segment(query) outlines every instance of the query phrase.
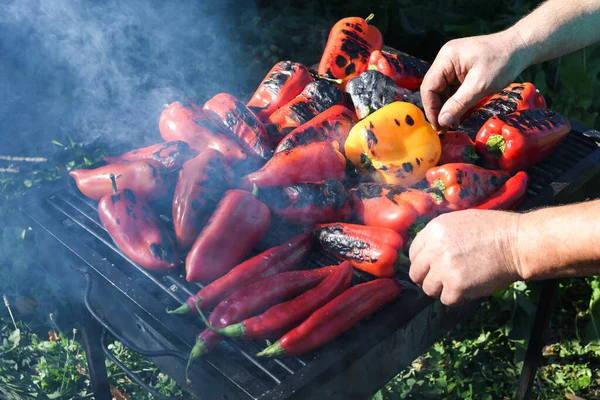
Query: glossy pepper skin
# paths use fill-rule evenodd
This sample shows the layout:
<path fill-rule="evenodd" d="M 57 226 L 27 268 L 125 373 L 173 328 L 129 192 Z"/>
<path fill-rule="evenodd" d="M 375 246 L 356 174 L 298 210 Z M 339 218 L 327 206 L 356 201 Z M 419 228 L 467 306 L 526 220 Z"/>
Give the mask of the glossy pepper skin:
<path fill-rule="evenodd" d="M 475 111 L 459 125 L 457 131 L 467 134 L 473 140 L 475 140 L 477 133 L 488 119 L 494 116 L 499 115 L 509 114 L 516 111 L 539 108 L 546 108 L 546 103 L 544 98 L 537 90 L 533 84 L 527 82 L 525 83 L 514 83 L 508 86 L 500 92 L 490 97 L 485 104 Z"/>
<path fill-rule="evenodd" d="M 281 186 L 302 183 L 315 183 L 330 179 L 344 181 L 346 158 L 338 149 L 340 145 L 336 142 L 314 142 L 277 153 L 259 170 L 243 177 L 239 184 L 241 188 L 250 188 L 254 184 L 261 188 L 271 186 Z"/>
<path fill-rule="evenodd" d="M 247 106 L 261 121 L 265 122 L 269 116 L 281 107 L 292 100 L 301 93 L 308 84 L 314 81 L 313 77 L 305 66 L 301 63 L 289 61 L 281 61 L 274 65 L 265 77 L 248 103 Z"/>
<path fill-rule="evenodd" d="M 189 144 L 192 149 L 199 152 L 207 148 L 211 148 L 222 153 L 230 164 L 248 159 L 248 153 L 242 147 L 241 141 L 230 130 L 225 127 L 218 117 L 211 113 L 208 113 L 199 106 L 189 101 L 184 102 L 174 102 L 167 106 L 160 115 L 159 128 L 161 135 L 165 141 L 173 141 L 180 140 Z"/>
<path fill-rule="evenodd" d="M 460 123 L 461 123 L 472 114 L 479 109 L 490 100 L 493 95 L 487 95 L 483 97 L 478 101 L 478 102 L 464 113 L 460 118 Z"/>
<path fill-rule="evenodd" d="M 404 240 L 400 234 L 390 229 L 377 227 L 342 223 L 316 225 L 313 231 L 316 239 L 323 249 L 343 261 L 348 261 L 356 268 L 378 277 L 393 277 L 399 264 L 405 262 L 405 257 L 402 251 Z"/>
<path fill-rule="evenodd" d="M 161 163 L 169 171 L 173 171 L 179 169 L 187 161 L 198 153 L 193 151 L 185 141 L 171 141 L 157 144 L 133 150 L 117 156 L 103 157 L 103 161 L 109 164 L 114 164 L 118 163 L 136 161 L 142 159 L 152 159 Z"/>
<path fill-rule="evenodd" d="M 137 195 L 130 189 L 118 190 L 115 184 L 114 193 L 103 196 L 98 205 L 98 212 L 100 220 L 121 251 L 134 262 L 151 271 L 162 271 L 175 268 L 179 265 L 180 259 L 172 239 L 167 230 L 154 214 L 150 206 L 143 197 Z"/>
<path fill-rule="evenodd" d="M 345 221 L 350 218 L 352 211 L 349 194 L 341 183 L 335 180 L 329 180 L 322 183 L 303 183 L 287 186 L 279 186 L 262 189 L 259 195 L 260 199 L 267 204 L 273 213 L 292 223 L 302 225 L 312 225 L 316 223 L 324 223 L 338 221 Z"/>
<path fill-rule="evenodd" d="M 396 101 L 408 102 L 417 106 L 422 109 L 422 100 L 419 92 L 413 92 L 403 88 L 398 87 L 392 79 L 380 72 L 375 70 L 368 70 L 353 78 L 349 81 L 346 87 L 346 91 L 350 96 L 355 109 L 356 114 L 359 119 L 363 119 L 373 112 L 387 105 Z"/>
<path fill-rule="evenodd" d="M 437 208 L 435 203 L 429 194 L 419 190 L 408 188 L 402 186 L 372 183 L 362 183 L 350 190 L 354 212 L 357 220 L 366 225 L 390 229 L 400 234 L 405 242 L 409 241 L 411 229 L 419 229 L 422 224 L 436 216 Z"/>
<path fill-rule="evenodd" d="M 404 88 L 413 91 L 419 91 L 422 81 L 430 66 L 430 64 L 417 58 L 401 52 L 393 53 L 380 50 L 374 50 L 370 56 L 368 64 L 368 69 L 379 71 L 393 80 L 400 88 Z"/>
<path fill-rule="evenodd" d="M 491 167 L 511 171 L 524 170 L 540 162 L 553 152 L 571 130 L 571 126 L 569 120 L 556 112 L 545 109 L 530 109 L 505 115 L 499 115 L 491 118 L 486 122 L 477 135 L 476 140 L 477 151 L 482 155 L 487 165 Z"/>
<path fill-rule="evenodd" d="M 166 169 L 162 164 L 157 161 L 150 159 L 143 159 L 127 163 L 111 164 L 93 169 L 75 169 L 68 174 L 74 179 L 79 190 L 86 196 L 97 201 L 112 193 L 112 185 L 110 175 L 114 174 L 119 188 L 123 190 L 128 189 L 136 193 L 137 197 L 143 197 L 150 201 L 162 198 L 167 195 L 169 187 L 169 182 Z"/>
<path fill-rule="evenodd" d="M 292 328 L 303 321 L 319 308 L 323 306 L 346 290 L 350 285 L 353 273 L 353 269 L 350 263 L 343 262 L 320 283 L 315 287 L 288 301 L 273 306 L 263 313 L 245 320 L 239 323 L 229 325 L 224 328 L 218 329 L 217 333 L 229 337 L 241 337 L 252 340 L 261 340 L 272 339 Z"/>
<path fill-rule="evenodd" d="M 289 133 L 300 126 L 308 122 L 318 115 L 334 105 L 341 105 L 344 100 L 344 95 L 340 89 L 324 80 L 320 80 L 308 84 L 300 94 L 272 114 L 266 121 L 267 131 L 272 142 L 277 144 Z"/>
<path fill-rule="evenodd" d="M 347 331 L 357 323 L 372 314 L 385 305 L 393 301 L 402 292 L 402 286 L 397 282 L 391 279 L 377 279 L 351 287 L 313 313 L 301 324 L 287 333 L 275 343 L 262 351 L 257 356 L 271 357 L 284 356 L 295 356 L 307 353 L 323 346 Z"/>
<path fill-rule="evenodd" d="M 266 277 L 295 269 L 312 248 L 314 240 L 308 232 L 298 235 L 278 246 L 273 247 L 239 264 L 226 274 L 202 288 L 198 293 L 189 297 L 183 305 L 169 313 L 183 314 L 188 313 L 197 313 L 196 303 L 201 310 L 207 310 L 216 306 L 219 302 L 239 289 Z"/>
<path fill-rule="evenodd" d="M 248 153 L 254 154 L 264 160 L 269 159 L 273 153 L 273 149 L 271 144 L 265 127 L 255 114 L 242 102 L 234 96 L 226 93 L 219 93 L 205 103 L 203 109 L 215 113 L 221 120 L 227 128 L 240 138 L 243 146 Z"/>
<path fill-rule="evenodd" d="M 363 72 L 367 69 L 370 55 L 375 50 L 380 50 L 383 46 L 383 39 L 380 31 L 375 26 L 368 24 L 375 15 L 371 14 L 365 19 L 357 17 L 344 18 L 340 20 L 334 25 L 330 31 L 328 39 L 318 67 L 318 74 L 327 78 L 334 79 L 342 79 L 341 87 L 343 90 L 349 79 Z"/>
<path fill-rule="evenodd" d="M 426 120 L 423 112 L 415 105 L 403 102 L 394 102 L 376 111 L 356 124 L 351 130 L 345 143 L 345 155 L 361 175 L 372 179 L 376 182 L 409 186 L 418 182 L 424 178 L 427 170 L 437 164 L 441 155 L 441 145 L 438 135 Z"/>
<path fill-rule="evenodd" d="M 268 231 L 270 224 L 270 212 L 267 206 L 259 200 L 250 192 L 234 189 L 226 192 L 224 197 L 219 203 L 215 211 L 195 241 L 186 259 L 186 278 L 188 282 L 205 282 L 214 280 L 224 275 L 237 265 Z"/>
<path fill-rule="evenodd" d="M 335 105 L 324 111 L 308 122 L 291 131 L 288 135 L 284 137 L 276 148 L 274 153 L 277 153 L 314 142 L 335 141 L 342 144 L 344 143 L 352 126 L 358 121 L 354 113 L 342 105 Z"/>
<path fill-rule="evenodd" d="M 527 193 L 528 177 L 525 171 L 519 171 L 495 192 L 493 194 L 477 205 L 472 208 L 478 209 L 507 210 L 514 210 L 518 209 L 524 200 Z"/>
<path fill-rule="evenodd" d="M 439 136 L 441 144 L 441 156 L 438 162 L 438 165 L 442 165 L 450 163 L 475 163 L 479 158 L 475 149 L 475 144 L 468 135 L 461 132 L 449 131 L 444 133 L 440 133 Z"/>
<path fill-rule="evenodd" d="M 233 173 L 227 164 L 223 155 L 215 150 L 209 148 L 184 164 L 176 185 L 173 199 L 172 210 L 173 222 L 176 240 L 180 249 L 186 249 L 191 247 L 219 202 L 234 180 Z"/>
<path fill-rule="evenodd" d="M 432 168 L 427 171 L 426 178 L 431 187 L 440 190 L 447 205 L 450 210 L 458 210 L 470 208 L 484 200 L 498 190 L 510 177 L 510 172 L 489 170 L 471 164 L 461 163 L 453 163 L 437 167 Z"/>

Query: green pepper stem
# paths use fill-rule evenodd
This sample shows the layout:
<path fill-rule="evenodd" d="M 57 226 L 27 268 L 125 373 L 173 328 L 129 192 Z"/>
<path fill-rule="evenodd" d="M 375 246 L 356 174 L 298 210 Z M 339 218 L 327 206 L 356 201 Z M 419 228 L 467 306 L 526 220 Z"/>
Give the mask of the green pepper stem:
<path fill-rule="evenodd" d="M 112 186 L 113 195 L 117 193 L 117 188 L 116 179 L 115 175 L 111 173 L 110 176 L 109 174 L 111 180 Z"/>
<path fill-rule="evenodd" d="M 260 352 L 256 354 L 256 357 L 266 357 L 270 358 L 278 356 L 283 355 L 285 354 L 285 350 L 281 345 L 281 344 L 278 340 L 277 342 L 266 348 Z"/>
<path fill-rule="evenodd" d="M 330 78 L 319 75 L 320 74 L 311 73 L 312 76 L 317 79 L 326 81 L 340 85 L 343 83 L 343 79 L 339 78 L 341 79 Z"/>
<path fill-rule="evenodd" d="M 186 383 L 189 385 L 191 384 L 191 380 L 189 378 L 189 368 L 194 360 L 206 353 L 207 349 L 203 339 L 197 339 L 196 342 L 191 351 L 189 357 L 186 367 L 185 372 Z"/>
<path fill-rule="evenodd" d="M 491 135 L 488 139 L 486 143 L 486 150 L 491 154 L 498 157 L 504 152 L 505 148 L 505 138 L 501 135 Z"/>
<path fill-rule="evenodd" d="M 442 180 L 442 179 L 437 178 L 439 179 L 434 180 L 434 181 L 431 185 L 432 189 L 433 188 L 439 189 L 443 194 L 445 192 L 446 188 Z"/>
<path fill-rule="evenodd" d="M 368 70 L 377 70 L 377 66 L 375 65 L 369 65 Z"/>
<path fill-rule="evenodd" d="M 466 148 L 463 156 L 463 160 L 467 163 L 474 163 L 479 157 L 473 147 L 470 147 Z"/>
<path fill-rule="evenodd" d="M 167 309 L 166 312 L 170 314 L 186 314 L 190 312 L 192 310 L 191 309 L 187 303 L 185 303 L 181 305 L 181 306 L 174 310 L 171 310 Z"/>
<path fill-rule="evenodd" d="M 218 329 L 213 326 L 208 320 L 201 309 L 200 308 L 198 304 L 201 300 L 200 298 L 196 300 L 194 304 L 195 304 L 196 309 L 207 328 L 216 333 L 220 333 Z"/>
<path fill-rule="evenodd" d="M 368 24 L 374 17 L 374 13 L 372 13 L 367 17 L 365 18 L 365 22 Z"/>

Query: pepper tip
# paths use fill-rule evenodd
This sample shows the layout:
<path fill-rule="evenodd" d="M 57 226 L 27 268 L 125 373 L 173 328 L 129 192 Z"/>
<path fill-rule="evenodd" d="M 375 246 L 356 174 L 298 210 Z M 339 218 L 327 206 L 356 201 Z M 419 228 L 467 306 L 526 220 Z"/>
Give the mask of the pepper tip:
<path fill-rule="evenodd" d="M 265 357 L 272 358 L 277 356 L 282 355 L 286 352 L 279 341 L 277 341 L 277 342 L 271 345 L 264 349 L 260 352 L 256 354 L 256 357 Z"/>

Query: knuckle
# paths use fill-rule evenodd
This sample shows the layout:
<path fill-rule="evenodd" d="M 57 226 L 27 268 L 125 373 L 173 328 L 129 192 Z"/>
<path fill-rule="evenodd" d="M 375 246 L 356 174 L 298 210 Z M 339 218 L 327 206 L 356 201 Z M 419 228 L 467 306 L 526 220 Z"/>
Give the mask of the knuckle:
<path fill-rule="evenodd" d="M 440 300 L 444 305 L 449 306 L 455 306 L 461 304 L 462 300 L 462 297 L 460 293 L 454 290 L 448 289 L 444 289 L 440 298 Z"/>

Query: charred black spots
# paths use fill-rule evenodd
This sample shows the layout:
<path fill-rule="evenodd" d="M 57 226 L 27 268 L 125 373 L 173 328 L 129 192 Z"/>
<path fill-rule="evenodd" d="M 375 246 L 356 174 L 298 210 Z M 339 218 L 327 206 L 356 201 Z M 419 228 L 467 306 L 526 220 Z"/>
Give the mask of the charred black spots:
<path fill-rule="evenodd" d="M 137 202 L 136 197 L 134 192 L 128 189 L 125 189 L 123 192 L 124 197 L 130 202 L 133 204 L 136 204 Z"/>
<path fill-rule="evenodd" d="M 347 62 L 346 58 L 341 55 L 338 55 L 335 60 L 336 65 L 340 68 L 344 68 L 346 66 Z"/>
<path fill-rule="evenodd" d="M 409 126 L 413 126 L 414 125 L 414 121 L 412 117 L 410 115 L 406 115 L 405 120 L 405 121 Z"/>
<path fill-rule="evenodd" d="M 398 119 L 394 119 L 394 121 L 397 126 L 401 126 L 400 121 Z"/>
<path fill-rule="evenodd" d="M 408 162 L 406 162 L 402 164 L 402 168 L 403 168 L 405 172 L 410 173 L 413 171 L 413 167 L 412 163 Z"/>

